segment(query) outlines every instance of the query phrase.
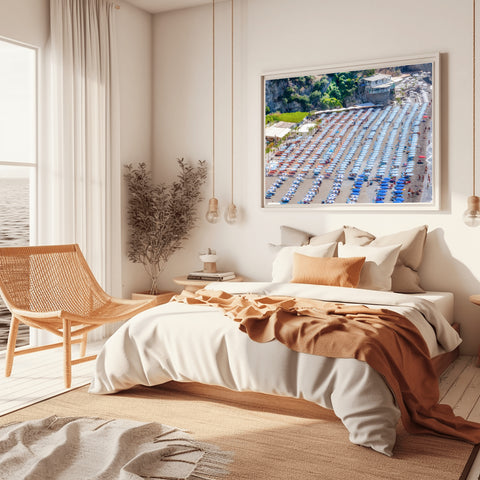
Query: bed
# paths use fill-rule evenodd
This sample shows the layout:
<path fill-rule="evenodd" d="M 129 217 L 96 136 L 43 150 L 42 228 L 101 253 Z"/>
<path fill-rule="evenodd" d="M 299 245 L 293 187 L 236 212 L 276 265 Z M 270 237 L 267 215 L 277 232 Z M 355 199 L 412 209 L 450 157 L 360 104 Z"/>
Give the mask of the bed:
<path fill-rule="evenodd" d="M 160 385 L 169 381 L 198 383 L 225 387 L 240 392 L 249 391 L 305 399 L 334 411 L 348 430 L 350 442 L 392 456 L 396 437 L 396 427 L 401 415 L 405 426 L 405 406 L 402 392 L 397 389 L 395 377 L 353 356 L 312 354 L 290 348 L 276 338 L 264 343 L 251 340 L 220 304 L 204 304 L 182 297 L 142 313 L 121 327 L 107 342 L 98 356 L 93 380 L 89 392 L 96 394 L 110 394 L 139 385 Z M 268 299 L 289 298 L 294 301 L 321 302 L 355 308 L 385 309 L 415 333 L 423 351 L 422 371 L 427 370 L 434 383 L 430 383 L 431 391 L 438 389 L 437 375 L 456 357 L 461 340 L 457 329 L 453 327 L 453 294 L 446 292 L 425 292 L 420 285 L 418 272 L 426 236 L 426 226 L 383 237 L 377 237 L 354 227 L 347 227 L 316 237 L 287 227 L 280 247 L 276 246 L 271 282 L 210 283 L 200 295 L 203 299 L 221 290 L 231 299 L 264 297 Z M 469 425 L 467 437 L 480 440 L 480 427 Z M 456 435 L 461 426 L 453 421 L 447 431 Z M 291 245 L 292 235 L 296 244 Z"/>
<path fill-rule="evenodd" d="M 294 352 L 279 342 L 257 343 L 240 331 L 237 324 L 225 316 L 221 309 L 209 306 L 171 302 L 143 312 L 121 327 L 107 342 L 97 358 L 95 373 L 90 389 L 91 393 L 102 394 L 113 393 L 139 385 L 157 385 L 173 380 L 179 382 L 195 382 L 226 387 L 233 390 L 260 392 L 306 399 L 333 410 L 348 429 L 350 441 L 388 455 L 392 455 L 400 413 L 390 389 L 379 374 L 366 363 L 353 359 L 335 359 Z M 461 340 L 442 313 L 449 313 L 452 295 L 445 293 L 431 293 L 420 296 L 337 287 L 284 283 L 209 284 L 207 289 L 216 290 L 220 288 L 233 294 L 248 293 L 301 297 L 376 306 L 385 306 L 406 316 L 418 327 L 426 341 L 433 358 L 455 350 Z"/>

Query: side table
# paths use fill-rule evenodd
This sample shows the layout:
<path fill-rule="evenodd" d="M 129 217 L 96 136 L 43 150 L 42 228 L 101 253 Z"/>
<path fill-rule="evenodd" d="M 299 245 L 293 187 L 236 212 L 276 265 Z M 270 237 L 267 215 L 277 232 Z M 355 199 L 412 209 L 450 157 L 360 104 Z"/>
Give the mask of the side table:
<path fill-rule="evenodd" d="M 477 295 L 471 295 L 469 298 L 470 302 L 471 302 L 476 305 L 480 306 L 480 294 L 475 294 Z M 476 365 L 478 366 L 476 367 L 480 367 L 480 347 L 479 347 Z"/>
<path fill-rule="evenodd" d="M 204 288 L 207 284 L 212 283 L 212 281 L 198 280 L 192 280 L 188 279 L 186 275 L 182 276 L 179 276 L 172 279 L 177 284 L 183 286 L 183 289 L 189 292 L 194 293 L 198 290 Z M 239 282 L 243 281 L 243 277 L 236 275 L 235 278 L 229 280 L 225 280 L 225 282 Z"/>
<path fill-rule="evenodd" d="M 157 305 L 168 303 L 171 298 L 175 295 L 177 294 L 177 292 L 169 291 L 162 291 L 155 295 L 150 294 L 146 292 L 138 293 L 132 293 L 131 298 L 134 300 L 143 300 L 150 299 L 154 297 L 156 297 L 157 301 Z"/>

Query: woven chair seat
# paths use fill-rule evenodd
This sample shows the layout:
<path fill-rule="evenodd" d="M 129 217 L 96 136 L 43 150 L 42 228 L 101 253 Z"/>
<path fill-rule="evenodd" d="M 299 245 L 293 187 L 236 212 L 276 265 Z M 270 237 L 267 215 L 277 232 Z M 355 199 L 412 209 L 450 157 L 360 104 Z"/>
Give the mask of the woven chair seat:
<path fill-rule="evenodd" d="M 5 376 L 10 376 L 12 369 L 14 356 L 61 346 L 64 348 L 64 378 L 66 387 L 71 388 L 71 365 L 95 359 L 95 356 L 85 357 L 88 332 L 104 324 L 127 320 L 136 314 L 157 304 L 156 299 L 148 300 L 128 300 L 111 297 L 99 285 L 89 267 L 78 245 L 66 245 L 0 248 L 0 292 L 12 315 L 7 348 Z M 14 350 L 19 323 L 48 331 L 62 338 L 62 343 L 24 349 Z M 71 360 L 71 343 L 81 343 L 80 359 Z M 72 341 L 72 337 L 82 337 Z"/>
<path fill-rule="evenodd" d="M 95 325 L 99 326 L 107 323 L 116 322 L 128 319 L 139 312 L 139 307 L 151 302 L 149 301 L 139 300 L 132 304 L 117 303 L 113 301 L 108 302 L 97 309 L 89 313 L 76 313 L 65 310 L 42 312 L 30 312 L 19 309 L 14 309 L 16 314 L 20 319 L 24 319 L 24 323 L 38 323 L 47 322 L 51 325 L 62 325 L 63 318 L 71 319 L 72 325 L 84 324 Z"/>

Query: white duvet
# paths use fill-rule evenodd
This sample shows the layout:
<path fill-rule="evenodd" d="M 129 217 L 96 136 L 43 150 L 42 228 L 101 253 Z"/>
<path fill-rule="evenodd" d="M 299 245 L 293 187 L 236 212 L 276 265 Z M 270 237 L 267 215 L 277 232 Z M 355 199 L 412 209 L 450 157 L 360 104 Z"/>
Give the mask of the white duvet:
<path fill-rule="evenodd" d="M 194 382 L 223 386 L 234 390 L 261 392 L 306 399 L 333 410 L 346 426 L 352 443 L 370 447 L 384 454 L 391 455 L 395 443 L 396 429 L 400 414 L 392 394 L 382 377 L 366 363 L 353 359 L 335 359 L 294 352 L 279 342 L 259 343 L 253 341 L 216 307 L 171 302 L 140 313 L 122 326 L 105 344 L 97 359 L 94 377 L 89 392 L 99 394 L 114 393 L 139 384 L 148 386 L 161 384 L 169 381 Z M 208 289 L 227 291 L 231 293 L 255 293 L 270 295 L 286 295 L 323 300 L 385 307 L 402 314 L 415 324 L 425 339 L 432 357 L 457 347 L 462 340 L 431 302 L 411 295 L 348 288 L 282 283 L 233 283 L 209 284 Z"/>

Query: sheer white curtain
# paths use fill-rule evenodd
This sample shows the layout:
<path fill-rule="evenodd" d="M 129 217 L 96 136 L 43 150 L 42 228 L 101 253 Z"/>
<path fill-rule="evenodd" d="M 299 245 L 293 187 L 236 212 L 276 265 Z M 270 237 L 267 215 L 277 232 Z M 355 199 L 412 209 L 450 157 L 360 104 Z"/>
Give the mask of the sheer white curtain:
<path fill-rule="evenodd" d="M 39 169 L 39 243 L 78 243 L 100 284 L 110 293 L 119 294 L 112 291 L 115 266 L 121 259 L 115 257 L 120 250 L 120 184 L 121 178 L 118 147 L 118 100 L 116 53 L 115 10 L 114 4 L 107 0 L 50 0 L 50 42 L 45 61 L 45 101 L 42 107 L 45 113 L 42 131 L 44 141 Z M 37 335 L 32 343 L 43 343 L 46 339 Z M 102 334 L 109 333 L 104 328 Z"/>

